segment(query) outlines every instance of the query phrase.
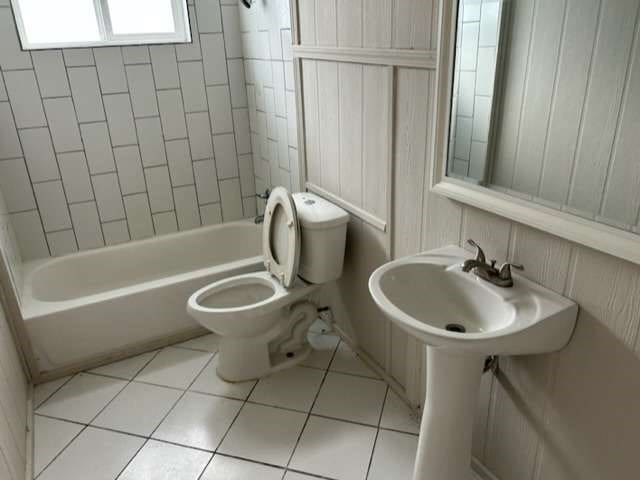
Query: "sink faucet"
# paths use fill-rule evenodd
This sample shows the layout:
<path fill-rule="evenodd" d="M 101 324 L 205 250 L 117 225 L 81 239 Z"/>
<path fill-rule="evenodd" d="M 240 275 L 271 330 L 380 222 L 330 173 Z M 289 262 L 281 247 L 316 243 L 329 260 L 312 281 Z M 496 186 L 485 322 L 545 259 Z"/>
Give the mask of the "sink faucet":
<path fill-rule="evenodd" d="M 496 268 L 496 260 L 491 260 L 491 262 L 487 263 L 485 255 L 481 247 L 472 239 L 468 239 L 467 244 L 476 248 L 476 258 L 467 260 L 462 264 L 462 272 L 468 272 L 472 271 L 476 276 L 496 286 L 507 288 L 513 286 L 513 281 L 511 267 L 520 270 L 524 270 L 523 266 L 519 264 L 515 264 L 506 262 L 500 268 Z"/>

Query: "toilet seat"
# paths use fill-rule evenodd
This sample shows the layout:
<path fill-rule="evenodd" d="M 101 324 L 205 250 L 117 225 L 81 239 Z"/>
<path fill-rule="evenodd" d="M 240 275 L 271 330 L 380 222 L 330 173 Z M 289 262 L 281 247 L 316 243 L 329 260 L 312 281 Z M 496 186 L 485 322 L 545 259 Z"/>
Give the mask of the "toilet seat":
<path fill-rule="evenodd" d="M 265 211 L 263 233 L 263 251 L 265 268 L 270 273 L 286 288 L 291 288 L 297 276 L 300 257 L 300 226 L 293 197 L 284 187 L 276 187 L 270 194 Z"/>

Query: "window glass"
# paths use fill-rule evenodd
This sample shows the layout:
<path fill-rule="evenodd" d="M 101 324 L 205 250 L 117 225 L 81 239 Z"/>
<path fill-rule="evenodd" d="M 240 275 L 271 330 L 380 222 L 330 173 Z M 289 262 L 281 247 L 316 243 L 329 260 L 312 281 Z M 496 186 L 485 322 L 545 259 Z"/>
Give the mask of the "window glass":
<path fill-rule="evenodd" d="M 108 0 L 108 5 L 112 28 L 114 35 L 146 34 L 159 33 L 171 33 L 175 32 L 175 23 L 171 0 Z"/>
<path fill-rule="evenodd" d="M 87 42 L 100 40 L 100 33 L 93 0 L 20 0 L 19 4 L 25 33 L 29 44 L 44 44 L 74 42 Z"/>

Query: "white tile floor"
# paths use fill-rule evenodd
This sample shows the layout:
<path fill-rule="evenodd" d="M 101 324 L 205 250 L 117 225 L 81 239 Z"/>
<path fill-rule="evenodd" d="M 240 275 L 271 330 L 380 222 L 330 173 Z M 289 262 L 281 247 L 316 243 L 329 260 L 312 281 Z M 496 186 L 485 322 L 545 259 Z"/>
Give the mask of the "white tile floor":
<path fill-rule="evenodd" d="M 347 346 L 332 335 L 314 331 L 309 335 L 316 350 L 304 364 L 258 381 L 232 385 L 222 381 L 215 374 L 216 337 L 209 335 L 39 386 L 35 395 L 35 478 L 42 480 L 101 479 L 152 480 L 305 480 L 322 478 L 340 480 L 409 479 L 417 443 L 418 421 L 401 401 Z"/>

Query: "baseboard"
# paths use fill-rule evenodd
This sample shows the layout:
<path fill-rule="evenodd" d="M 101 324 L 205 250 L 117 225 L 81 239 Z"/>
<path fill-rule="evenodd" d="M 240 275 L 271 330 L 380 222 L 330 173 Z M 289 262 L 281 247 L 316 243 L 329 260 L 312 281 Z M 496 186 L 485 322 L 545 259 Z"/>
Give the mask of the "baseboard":
<path fill-rule="evenodd" d="M 26 440 L 26 451 L 25 476 L 25 480 L 32 480 L 34 471 L 34 384 L 30 382 L 27 394 Z"/>
<path fill-rule="evenodd" d="M 341 339 L 350 346 L 352 350 L 356 352 L 363 362 L 384 380 L 400 397 L 417 415 L 421 415 L 421 411 L 411 406 L 411 403 L 407 397 L 405 389 L 402 385 L 386 373 L 370 355 L 359 347 L 344 331 L 335 321 L 332 326 L 335 331 Z M 479 479 L 484 480 L 499 480 L 481 461 L 472 456 L 472 470 Z"/>

